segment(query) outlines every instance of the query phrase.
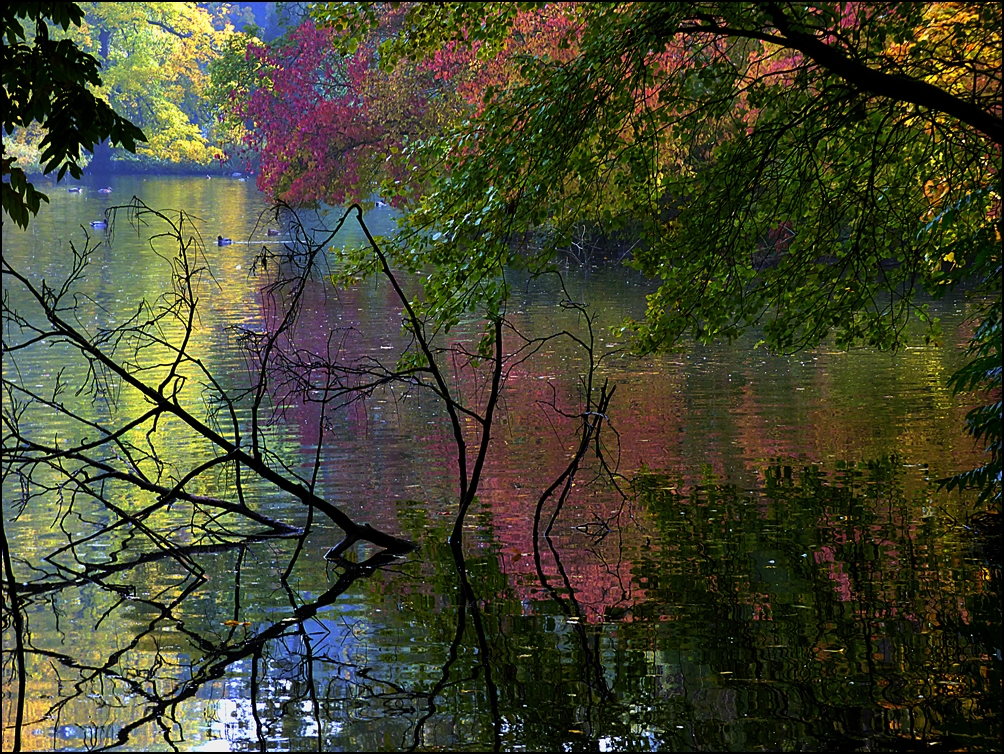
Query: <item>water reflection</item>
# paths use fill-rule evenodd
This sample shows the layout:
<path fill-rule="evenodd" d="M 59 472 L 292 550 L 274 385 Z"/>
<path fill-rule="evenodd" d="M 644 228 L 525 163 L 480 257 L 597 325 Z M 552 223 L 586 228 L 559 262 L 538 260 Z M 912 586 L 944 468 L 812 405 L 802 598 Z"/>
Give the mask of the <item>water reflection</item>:
<path fill-rule="evenodd" d="M 621 344 L 602 328 L 641 313 L 645 283 L 616 268 L 569 276 L 574 296 L 602 314 L 600 374 L 618 389 L 603 413 L 606 468 L 590 454 L 575 469 L 550 536 L 543 536 L 557 495 L 550 496 L 535 534 L 534 506 L 574 459 L 581 436 L 583 354 L 555 342 L 510 372 L 500 422 L 463 550 L 447 545 L 456 509 L 456 457 L 438 404 L 416 393 L 380 391 L 332 416 L 316 489 L 348 512 L 422 545 L 418 551 L 394 559 L 361 542 L 335 563 L 322 557 L 339 533 L 283 496 L 256 489 L 263 512 L 304 530 L 151 550 L 137 536 L 105 534 L 56 553 L 68 540 L 110 525 L 90 510 L 53 527 L 58 496 L 29 507 L 16 521 L 10 477 L 4 476 L 4 516 L 25 627 L 18 633 L 4 590 L 4 750 L 12 748 L 19 697 L 24 703 L 21 742 L 25 749 L 425 750 L 690 749 L 988 750 L 1000 744 L 1000 575 L 962 526 L 967 503 L 938 493 L 932 480 L 974 461 L 977 453 L 959 431 L 966 406 L 953 402 L 943 380 L 956 362 L 964 302 L 940 303 L 948 337 L 944 349 L 916 348 L 898 356 L 820 351 L 790 359 L 761 353 L 748 343 L 641 361 L 616 352 Z M 249 244 L 208 249 L 221 288 L 208 300 L 193 353 L 236 385 L 247 368 L 229 327 L 268 330 L 272 324 Z M 369 284 L 337 293 L 321 283 L 307 289 L 302 345 L 322 353 L 336 331 L 342 353 L 386 359 L 401 342 L 399 310 L 386 286 Z M 84 291 L 118 317 L 137 295 L 157 296 L 164 277 L 149 247 L 119 231 L 115 250 L 101 249 Z M 173 179 L 155 183 L 157 204 L 192 200 L 205 219 L 206 236 L 251 237 L 261 200 L 244 184 Z M 4 251 L 54 280 L 65 262 L 55 243 L 102 208 L 98 198 L 53 196 L 53 222 L 36 223 L 29 234 L 4 231 Z M 553 282 L 515 281 L 514 322 L 528 333 L 582 327 L 581 313 L 556 306 L 561 294 Z M 272 428 L 274 446 L 309 465 L 317 448 L 317 405 L 295 401 L 290 392 L 284 422 Z M 40 349 L 16 365 L 28 382 L 59 371 L 62 354 Z M 15 634 L 25 639 L 26 693 L 18 695 Z M 178 436 L 176 454 L 198 458 L 199 450 Z M 231 483 L 223 476 L 206 481 L 206 495 Z M 55 434 L 63 429 L 40 415 L 37 426 Z"/>

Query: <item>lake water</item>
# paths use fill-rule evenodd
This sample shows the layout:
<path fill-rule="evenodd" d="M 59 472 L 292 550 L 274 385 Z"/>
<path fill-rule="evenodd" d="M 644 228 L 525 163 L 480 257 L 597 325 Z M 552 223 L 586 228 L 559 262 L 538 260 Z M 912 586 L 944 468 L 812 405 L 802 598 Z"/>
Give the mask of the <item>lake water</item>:
<path fill-rule="evenodd" d="M 296 538 L 228 536 L 189 506 L 177 504 L 138 527 L 108 529 L 110 513 L 62 484 L 46 492 L 20 485 L 5 424 L 3 514 L 24 619 L 25 695 L 20 743 L 25 750 L 828 750 L 993 750 L 1000 746 L 1001 670 L 1000 573 L 964 526 L 973 500 L 939 492 L 935 480 L 979 462 L 980 452 L 961 431 L 968 404 L 945 387 L 973 328 L 963 297 L 931 303 L 945 325 L 943 343 L 928 346 L 918 337 L 898 355 L 828 348 L 782 357 L 754 348 L 755 334 L 737 343 L 642 359 L 625 354 L 610 329 L 642 313 L 651 283 L 616 265 L 566 270 L 567 293 L 596 313 L 598 376 L 616 387 L 603 436 L 606 470 L 591 455 L 580 468 L 549 538 L 533 537 L 533 509 L 574 453 L 586 359 L 567 339 L 551 341 L 510 370 L 479 495 L 467 519 L 462 557 L 447 544 L 457 507 L 457 460 L 443 406 L 430 394 L 404 386 L 382 389 L 336 413 L 325 432 L 317 492 L 350 515 L 417 543 L 416 551 L 372 571 L 337 568 L 322 556 L 340 534 L 317 513 L 298 556 Z M 275 323 L 263 298 L 263 278 L 249 274 L 257 249 L 274 242 L 257 219 L 267 204 L 250 183 L 221 179 L 115 177 L 111 195 L 50 189 L 52 202 L 24 234 L 4 223 L 3 258 L 20 271 L 55 287 L 88 234 L 105 238 L 88 223 L 134 194 L 155 208 L 183 208 L 200 219 L 203 238 L 232 237 L 234 244 L 205 249 L 216 282 L 205 284 L 192 352 L 226 386 L 238 386 L 247 369 L 233 327 L 262 332 Z M 400 308 L 386 283 L 369 281 L 339 292 L 321 279 L 307 289 L 298 342 L 317 352 L 336 339 L 344 353 L 392 362 L 402 344 Z M 119 218 L 111 245 L 96 245 L 78 291 L 78 324 L 92 333 L 132 316 L 141 298 L 154 302 L 171 280 L 163 248 Z M 12 355 L 5 349 L 28 338 L 4 321 L 4 380 L 47 398 L 62 369 L 63 399 L 102 422 L 146 411 L 143 398 L 126 387 L 102 403 L 76 391 L 91 377 L 65 346 L 37 343 Z M 514 279 L 510 320 L 525 333 L 584 332 L 581 315 L 562 306 L 557 282 Z M 271 398 L 285 410 L 268 428 L 270 445 L 292 470 L 309 469 L 317 448 L 318 410 L 288 392 Z M 3 636 L 3 750 L 14 748 L 18 693 L 15 630 L 5 581 Z M 166 420 L 154 436 L 179 469 L 213 457 L 205 441 Z M 35 405 L 20 418 L 21 432 L 53 444 L 87 433 Z M 281 492 L 249 485 L 252 507 L 290 524 L 305 526 L 307 509 Z M 192 492 L 233 497 L 233 479 L 215 471 L 193 481 Z M 391 232 L 392 211 L 382 207 L 366 214 L 376 233 Z M 25 290 L 4 274 L 4 296 L 25 312 Z M 180 400 L 203 412 L 199 382 L 191 375 Z M 158 555 L 158 535 L 188 548 L 183 559 Z M 131 491 L 115 501 L 130 512 L 152 502 Z M 481 383 L 458 371 L 455 385 L 470 395 Z M 360 243 L 360 233 L 347 227 L 334 244 Z M 476 338 L 472 325 L 453 334 L 454 343 Z M 359 544 L 352 557 L 363 560 L 376 550 Z M 6 423 L 15 394 L 4 393 Z"/>

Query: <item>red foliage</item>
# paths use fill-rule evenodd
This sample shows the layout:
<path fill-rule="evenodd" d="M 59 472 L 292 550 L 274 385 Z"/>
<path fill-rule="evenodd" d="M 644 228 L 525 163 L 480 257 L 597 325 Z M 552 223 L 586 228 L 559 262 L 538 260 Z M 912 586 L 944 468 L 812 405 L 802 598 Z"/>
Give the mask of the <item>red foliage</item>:
<path fill-rule="evenodd" d="M 409 134 L 419 130 L 428 107 L 421 73 L 413 69 L 388 73 L 378 70 L 372 45 L 361 45 L 352 56 L 340 56 L 335 49 L 335 32 L 306 21 L 278 45 L 249 45 L 247 56 L 259 63 L 264 74 L 261 85 L 253 90 L 248 101 L 233 103 L 238 115 L 251 124 L 245 144 L 262 157 L 257 187 L 295 205 L 322 202 L 336 204 L 367 199 L 381 179 L 405 180 L 409 166 L 406 159 L 387 160 L 387 155 L 398 154 Z"/>
<path fill-rule="evenodd" d="M 519 13 L 503 48 L 484 56 L 480 45 L 451 44 L 420 63 L 403 60 L 390 71 L 379 68 L 376 33 L 348 56 L 338 53 L 338 31 L 306 22 L 274 44 L 250 43 L 246 55 L 262 74 L 246 100 L 234 99 L 232 113 L 248 125 L 244 146 L 261 157 L 258 188 L 292 204 L 324 202 L 334 205 L 367 199 L 386 181 L 399 187 L 387 198 L 398 203 L 406 186 L 415 184 L 415 167 L 408 154 L 408 144 L 480 111 L 495 93 L 523 82 L 522 61 L 528 58 L 566 61 L 575 54 L 578 32 L 573 12 L 562 6 L 553 6 Z M 390 8 L 381 19 L 381 33 L 392 33 L 405 9 Z"/>
<path fill-rule="evenodd" d="M 480 42 L 469 44 L 450 43 L 435 52 L 423 65 L 435 75 L 437 80 L 448 82 L 459 97 L 479 114 L 497 92 L 501 92 L 523 81 L 522 61 L 528 59 L 544 59 L 560 63 L 569 61 L 576 55 L 580 32 L 573 4 L 559 4 L 518 12 L 513 22 L 512 32 L 499 49 L 486 56 Z"/>

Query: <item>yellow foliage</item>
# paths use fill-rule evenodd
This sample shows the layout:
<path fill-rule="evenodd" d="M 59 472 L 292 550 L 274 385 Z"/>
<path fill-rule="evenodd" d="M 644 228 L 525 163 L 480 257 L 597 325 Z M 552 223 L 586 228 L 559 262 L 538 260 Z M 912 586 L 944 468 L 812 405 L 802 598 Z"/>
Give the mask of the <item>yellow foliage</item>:
<path fill-rule="evenodd" d="M 42 173 L 42 167 L 39 161 L 41 154 L 40 144 L 46 133 L 45 129 L 37 122 L 33 122 L 26 128 L 17 128 L 11 135 L 3 134 L 3 150 L 6 158 L 12 159 L 14 163 L 28 174 Z M 86 155 L 81 162 L 86 165 Z"/>
<path fill-rule="evenodd" d="M 927 4 L 924 11 L 924 24 L 916 29 L 913 40 L 889 46 L 890 55 L 905 68 L 908 73 L 966 100 L 985 104 L 987 110 L 1000 109 L 1001 92 L 1002 38 L 1002 12 L 1000 3 L 944 2 Z"/>
<path fill-rule="evenodd" d="M 210 11 L 196 3 L 82 3 L 86 15 L 83 25 L 70 36 L 86 51 L 102 62 L 102 86 L 100 91 L 117 111 L 142 128 L 149 139 L 136 153 L 163 162 L 208 164 L 219 151 L 212 141 L 212 119 L 205 106 L 205 91 L 208 84 L 207 66 L 224 48 L 227 38 L 234 33 L 232 27 L 215 28 Z"/>

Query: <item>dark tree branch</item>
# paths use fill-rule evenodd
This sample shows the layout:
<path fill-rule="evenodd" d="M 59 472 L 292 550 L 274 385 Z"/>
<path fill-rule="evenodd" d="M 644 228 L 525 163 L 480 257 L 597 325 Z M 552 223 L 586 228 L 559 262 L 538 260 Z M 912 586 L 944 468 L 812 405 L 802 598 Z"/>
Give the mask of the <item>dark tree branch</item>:
<path fill-rule="evenodd" d="M 151 19 L 147 19 L 147 23 L 152 26 L 159 28 L 180 39 L 189 39 L 193 36 L 193 32 L 181 32 L 166 23 Z"/>
<path fill-rule="evenodd" d="M 999 145 L 1004 143 L 1004 120 L 929 83 L 907 76 L 881 72 L 849 58 L 839 50 L 824 43 L 812 35 L 794 29 L 791 22 L 776 3 L 767 2 L 764 7 L 776 27 L 784 36 L 783 45 L 802 53 L 819 65 L 862 91 L 946 114 L 972 127 Z M 727 35 L 745 36 L 736 30 L 721 28 L 720 33 Z"/>

